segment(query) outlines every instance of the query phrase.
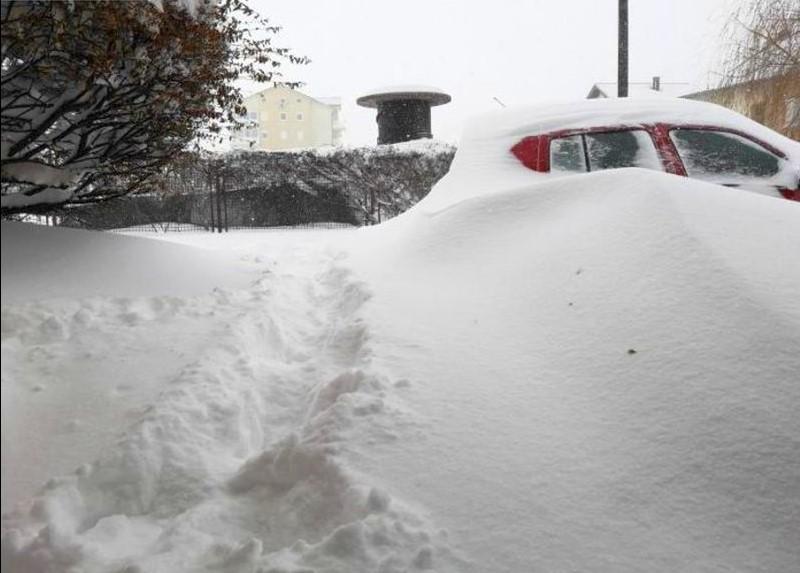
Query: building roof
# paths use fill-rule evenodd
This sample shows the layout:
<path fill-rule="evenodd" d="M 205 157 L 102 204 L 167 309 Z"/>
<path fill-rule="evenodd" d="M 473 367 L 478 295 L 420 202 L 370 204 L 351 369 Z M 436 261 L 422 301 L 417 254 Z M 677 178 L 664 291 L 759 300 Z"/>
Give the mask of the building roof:
<path fill-rule="evenodd" d="M 321 103 L 331 106 L 341 106 L 341 97 L 335 96 L 337 97 L 320 97 L 312 98 Z"/>
<path fill-rule="evenodd" d="M 680 97 L 691 92 L 692 88 L 691 84 L 687 82 L 660 82 L 660 90 L 653 89 L 653 82 L 630 82 L 628 92 L 629 97 L 636 98 Z M 593 85 L 587 97 L 588 99 L 603 98 L 616 98 L 618 91 L 618 82 L 598 82 Z"/>
<path fill-rule="evenodd" d="M 299 90 L 282 86 L 272 86 L 253 93 L 246 97 L 245 100 L 269 91 L 281 88 L 294 92 L 313 100 L 323 105 L 330 106 L 341 106 L 341 97 L 317 97 L 311 96 Z"/>

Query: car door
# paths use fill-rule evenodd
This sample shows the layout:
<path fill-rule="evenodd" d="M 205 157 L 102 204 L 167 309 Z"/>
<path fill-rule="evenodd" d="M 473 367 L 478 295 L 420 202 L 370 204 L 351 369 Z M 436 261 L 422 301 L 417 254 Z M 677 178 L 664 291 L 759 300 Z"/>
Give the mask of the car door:
<path fill-rule="evenodd" d="M 672 127 L 669 132 L 669 137 L 677 152 L 689 177 L 711 182 L 730 187 L 737 187 L 773 196 L 799 200 L 798 181 L 800 166 L 791 164 L 783 153 L 743 133 L 710 127 Z"/>

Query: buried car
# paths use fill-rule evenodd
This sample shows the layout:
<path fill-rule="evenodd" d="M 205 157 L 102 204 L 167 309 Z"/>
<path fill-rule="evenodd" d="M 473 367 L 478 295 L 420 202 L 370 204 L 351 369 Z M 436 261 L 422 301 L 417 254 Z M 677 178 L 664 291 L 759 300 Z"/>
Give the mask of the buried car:
<path fill-rule="evenodd" d="M 800 163 L 797 156 L 798 144 L 738 114 L 712 104 L 677 100 L 656 101 L 617 100 L 612 108 L 581 101 L 564 117 L 565 125 L 558 125 L 558 112 L 554 113 L 549 127 L 534 128 L 511 147 L 511 151 L 524 166 L 536 172 L 561 175 L 630 167 L 641 167 L 698 179 L 731 187 L 735 187 L 800 201 Z M 580 109 L 589 112 L 579 121 L 574 120 L 574 113 Z"/>

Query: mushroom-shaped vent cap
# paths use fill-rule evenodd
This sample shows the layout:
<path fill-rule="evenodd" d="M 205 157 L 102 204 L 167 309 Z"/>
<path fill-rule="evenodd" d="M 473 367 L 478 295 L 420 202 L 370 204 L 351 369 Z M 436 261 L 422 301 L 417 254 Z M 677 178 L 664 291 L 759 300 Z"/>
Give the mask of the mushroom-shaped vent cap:
<path fill-rule="evenodd" d="M 439 89 L 431 86 L 409 85 L 379 88 L 357 99 L 357 104 L 364 107 L 377 108 L 378 104 L 389 101 L 412 100 L 423 101 L 428 102 L 430 106 L 436 106 L 445 104 L 451 101 L 451 96 Z"/>

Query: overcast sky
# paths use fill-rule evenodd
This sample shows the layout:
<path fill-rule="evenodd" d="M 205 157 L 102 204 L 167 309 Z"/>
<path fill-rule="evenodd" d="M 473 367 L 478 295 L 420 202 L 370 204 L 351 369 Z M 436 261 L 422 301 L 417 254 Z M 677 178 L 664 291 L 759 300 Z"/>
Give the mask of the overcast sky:
<path fill-rule="evenodd" d="M 341 96 L 346 127 L 344 143 L 365 144 L 376 141 L 375 111 L 356 106 L 354 99 L 376 87 L 399 84 L 423 84 L 436 86 L 451 94 L 454 101 L 433 111 L 434 137 L 457 141 L 464 120 L 472 115 L 499 107 L 494 96 L 510 106 L 552 100 L 582 99 L 596 81 L 616 80 L 617 0 L 283 0 L 251 0 L 251 6 L 283 28 L 277 43 L 292 48 L 295 53 L 308 56 L 313 63 L 286 71 L 288 78 L 306 82 L 300 90 L 311 96 Z M 699 90 L 715 82 L 721 30 L 736 0 L 630 0 L 630 81 L 649 81 L 652 76 L 661 76 L 663 82 L 688 81 Z M 248 86 L 245 94 L 257 91 Z"/>

